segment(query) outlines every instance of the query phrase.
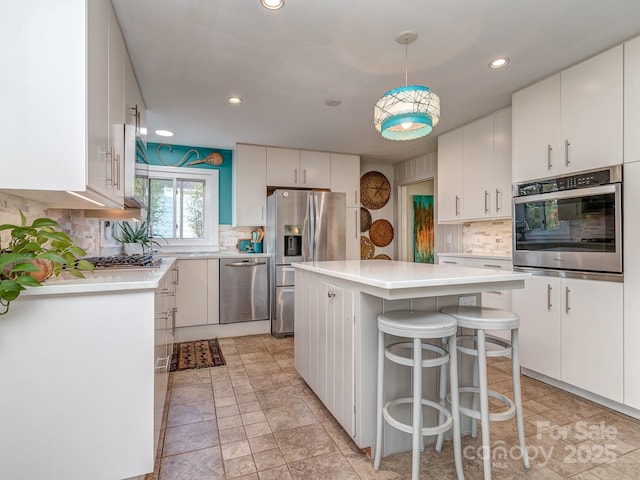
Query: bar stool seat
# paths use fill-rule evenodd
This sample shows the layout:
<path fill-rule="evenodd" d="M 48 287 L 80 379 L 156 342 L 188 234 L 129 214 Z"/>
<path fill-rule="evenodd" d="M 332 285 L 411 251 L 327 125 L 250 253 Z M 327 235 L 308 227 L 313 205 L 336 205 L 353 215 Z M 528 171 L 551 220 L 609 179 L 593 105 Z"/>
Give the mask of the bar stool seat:
<path fill-rule="evenodd" d="M 476 436 L 478 419 L 482 421 L 482 435 L 484 474 L 485 480 L 491 480 L 491 462 L 489 425 L 491 421 L 503 421 L 516 417 L 517 432 L 524 466 L 527 470 L 530 466 L 524 436 L 524 432 L 518 348 L 519 344 L 518 332 L 520 321 L 519 316 L 513 312 L 494 308 L 474 306 L 450 306 L 442 308 L 441 312 L 451 315 L 456 319 L 459 327 L 473 329 L 475 335 L 458 335 L 458 352 L 474 356 L 474 385 L 458 387 L 461 394 L 470 393 L 474 395 L 472 408 L 460 406 L 461 413 L 474 419 L 472 425 L 472 437 Z M 486 357 L 512 356 L 512 378 L 514 394 L 513 400 L 500 393 L 488 389 Z M 493 330 L 511 330 L 511 344 L 498 338 L 486 337 L 484 332 Z M 507 407 L 506 411 L 489 413 L 489 396 L 497 399 Z M 472 340 L 476 347 L 467 347 L 464 342 Z M 498 348 L 488 349 L 488 344 Z M 478 396 L 480 405 L 478 409 Z"/>
<path fill-rule="evenodd" d="M 462 469 L 457 381 L 457 360 L 456 345 L 457 323 L 454 317 L 437 312 L 428 312 L 403 310 L 384 313 L 378 316 L 378 370 L 377 403 L 376 445 L 374 468 L 379 469 L 382 456 L 382 431 L 384 422 L 401 431 L 412 434 L 412 449 L 413 453 L 412 478 L 417 480 L 419 476 L 419 456 L 424 436 L 437 435 L 436 451 L 440 450 L 445 432 L 454 427 L 454 453 L 459 480 L 463 479 Z M 384 364 L 385 358 L 392 362 L 413 368 L 413 396 L 398 398 L 384 403 Z M 440 403 L 422 398 L 422 368 L 440 367 Z M 403 423 L 393 417 L 391 408 L 401 404 L 411 404 L 413 413 L 412 424 Z M 423 427 L 422 405 L 438 410 L 439 420 L 437 426 Z M 451 410 L 445 407 L 446 388 L 446 367 L 449 363 L 452 389 Z M 423 339 L 448 339 L 449 351 L 438 345 L 422 342 Z M 398 342 L 385 346 L 385 334 L 412 340 Z M 423 351 L 429 351 L 435 354 L 432 358 L 423 358 Z"/>

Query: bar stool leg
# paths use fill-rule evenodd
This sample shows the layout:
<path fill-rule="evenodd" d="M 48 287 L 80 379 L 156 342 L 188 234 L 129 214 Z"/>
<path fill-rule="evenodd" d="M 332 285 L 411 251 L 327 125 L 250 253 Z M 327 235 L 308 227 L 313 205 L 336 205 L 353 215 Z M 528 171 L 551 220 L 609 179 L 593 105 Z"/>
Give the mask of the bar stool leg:
<path fill-rule="evenodd" d="M 422 348 L 421 339 L 415 338 L 413 341 L 413 410 L 412 453 L 412 480 L 419 480 L 420 466 L 420 449 L 422 433 L 422 426 L 421 422 L 422 416 Z"/>
<path fill-rule="evenodd" d="M 488 396 L 487 375 L 485 331 L 479 328 L 477 331 L 478 347 L 477 345 L 478 357 L 479 389 L 480 393 L 480 409 L 482 428 L 482 453 L 484 468 L 484 480 L 491 480 L 491 465 L 490 442 L 489 398 Z"/>
<path fill-rule="evenodd" d="M 473 366 L 472 370 L 473 374 L 473 387 L 479 387 L 479 381 L 478 377 L 479 373 L 478 368 L 478 356 L 476 355 L 473 359 Z M 477 436 L 478 424 L 478 420 L 472 417 L 471 422 L 471 437 L 475 439 Z M 479 394 L 476 392 L 472 394 L 472 409 L 479 412 Z M 477 352 L 478 346 L 477 340 L 474 340 L 474 346 Z M 475 330 L 474 333 L 477 339 L 477 333 Z"/>
<path fill-rule="evenodd" d="M 518 329 L 516 328 L 511 330 L 512 356 L 512 372 L 513 380 L 514 400 L 516 408 L 516 421 L 518 437 L 524 466 L 526 469 L 530 469 L 527 447 L 526 448 L 523 420 L 522 398 L 521 391 L 519 355 L 519 336 Z"/>
<path fill-rule="evenodd" d="M 461 434 L 459 404 L 458 379 L 457 362 L 457 340 L 456 335 L 452 335 L 449 339 L 449 362 L 451 401 L 451 412 L 453 423 L 453 438 L 455 463 L 458 480 L 464 480 L 464 476 L 462 463 L 461 442 Z"/>
<path fill-rule="evenodd" d="M 383 382 L 384 374 L 385 348 L 385 335 L 382 331 L 378 331 L 378 353 L 377 376 L 377 385 L 376 438 L 374 466 L 374 469 L 378 470 L 379 469 L 382 456 L 383 424 L 384 388 Z"/>
<path fill-rule="evenodd" d="M 446 406 L 447 380 L 447 363 L 441 365 L 440 370 L 439 395 L 439 402 L 443 407 Z M 444 437 L 444 433 L 440 433 L 437 437 L 436 444 L 435 448 L 436 452 L 440 453 L 442 448 Z M 445 419 L 444 413 L 440 412 L 439 415 L 439 424 L 443 423 Z M 444 346 L 446 344 L 447 338 L 441 340 L 441 342 Z"/>

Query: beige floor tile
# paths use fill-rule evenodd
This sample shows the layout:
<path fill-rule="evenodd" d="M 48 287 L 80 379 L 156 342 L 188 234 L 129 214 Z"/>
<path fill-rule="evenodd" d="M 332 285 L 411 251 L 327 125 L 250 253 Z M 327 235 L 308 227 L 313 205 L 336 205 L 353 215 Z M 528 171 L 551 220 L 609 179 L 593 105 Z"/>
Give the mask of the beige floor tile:
<path fill-rule="evenodd" d="M 170 405 L 185 403 L 190 403 L 200 401 L 207 401 L 213 399 L 213 395 L 211 385 L 193 385 L 189 386 L 177 387 L 172 389 L 170 397 Z"/>
<path fill-rule="evenodd" d="M 220 443 L 223 444 L 232 443 L 247 440 L 247 436 L 243 427 L 236 427 L 228 429 L 219 430 L 219 435 Z"/>
<path fill-rule="evenodd" d="M 233 428 L 241 427 L 243 426 L 242 421 L 240 415 L 236 415 L 217 419 L 219 429 L 222 430 Z"/>
<path fill-rule="evenodd" d="M 254 402 L 242 403 L 238 405 L 240 413 L 242 414 L 259 411 L 262 410 L 262 407 L 258 401 L 252 401 Z"/>
<path fill-rule="evenodd" d="M 169 407 L 166 426 L 171 427 L 212 420 L 216 419 L 215 415 L 214 402 L 209 400 L 209 401 L 196 402 L 170 405 Z"/>
<path fill-rule="evenodd" d="M 250 393 L 253 393 L 253 388 L 251 384 L 249 383 L 250 384 L 238 385 L 233 387 L 236 395 L 237 396 Z"/>
<path fill-rule="evenodd" d="M 263 409 L 265 409 L 283 406 L 299 402 L 302 398 L 301 394 L 291 385 L 267 390 L 260 391 L 255 394 Z"/>
<path fill-rule="evenodd" d="M 344 456 L 340 453 L 331 453 L 324 455 L 315 457 L 288 464 L 293 480 L 329 479 L 336 480 L 360 480 L 359 476 Z"/>
<path fill-rule="evenodd" d="M 227 406 L 217 407 L 216 405 L 216 415 L 218 419 L 239 415 L 240 413 L 238 406 L 236 403 Z M 233 398 L 235 402 L 235 397 L 233 397 Z"/>
<path fill-rule="evenodd" d="M 236 390 L 236 395 L 237 403 L 240 404 L 253 402 L 257 402 L 257 398 L 256 394 L 252 391 L 247 393 L 240 393 Z M 249 387 L 252 388 L 254 387 Z"/>
<path fill-rule="evenodd" d="M 254 424 L 246 425 L 245 428 L 246 434 L 249 439 L 263 435 L 271 434 L 272 432 L 271 428 L 268 422 L 262 422 Z"/>
<path fill-rule="evenodd" d="M 321 425 L 314 423 L 314 424 L 282 431 L 276 431 L 274 435 L 283 453 L 287 463 L 294 462 L 315 456 L 339 451 L 337 446 L 326 432 Z"/>
<path fill-rule="evenodd" d="M 219 398 L 230 397 L 234 397 L 235 393 L 229 382 L 229 386 L 223 387 L 218 387 L 214 382 L 213 390 L 214 398 L 219 399 Z"/>
<path fill-rule="evenodd" d="M 219 447 L 203 449 L 163 458 L 161 464 L 159 476 L 159 480 L 225 480 L 222 457 Z"/>
<path fill-rule="evenodd" d="M 249 377 L 255 377 L 279 373 L 281 372 L 280 366 L 275 361 L 271 360 L 270 361 L 248 364 L 245 365 L 245 368 Z"/>
<path fill-rule="evenodd" d="M 251 454 L 251 451 L 248 440 L 238 441 L 239 442 L 228 443 L 221 445 L 223 459 L 226 460 L 245 456 Z"/>
<path fill-rule="evenodd" d="M 254 453 L 253 456 L 258 472 L 265 470 L 271 469 L 280 466 L 285 465 L 285 461 L 280 449 L 276 447 L 276 448 L 259 452 Z"/>
<path fill-rule="evenodd" d="M 210 421 L 173 427 L 166 428 L 163 455 L 167 456 L 210 447 L 217 446 L 219 442 L 217 427 L 215 421 Z"/>
<path fill-rule="evenodd" d="M 299 402 L 289 405 L 265 410 L 264 413 L 271 428 L 275 432 L 282 430 L 294 428 L 312 424 L 317 422 L 316 418 L 304 402 Z"/>
<path fill-rule="evenodd" d="M 273 469 L 265 470 L 258 473 L 260 480 L 292 480 L 292 478 L 288 468 L 285 464 L 284 466 L 277 467 Z"/>
<path fill-rule="evenodd" d="M 278 444 L 273 434 L 268 434 L 251 438 L 249 441 L 252 453 L 257 453 L 262 451 L 269 450 L 274 448 L 278 448 Z"/>
<path fill-rule="evenodd" d="M 258 423 L 262 423 L 268 420 L 262 410 L 253 411 L 241 414 L 242 421 L 245 426 Z"/>
<path fill-rule="evenodd" d="M 244 456 L 227 460 L 224 460 L 224 467 L 227 479 L 240 477 L 254 473 L 258 472 L 257 471 L 252 455 Z"/>
<path fill-rule="evenodd" d="M 237 404 L 237 400 L 234 394 L 233 396 L 217 397 L 215 399 L 215 404 L 216 408 L 229 406 Z"/>
<path fill-rule="evenodd" d="M 272 389 L 289 386 L 290 384 L 288 379 L 285 374 L 281 373 L 277 373 L 275 374 L 262 376 L 260 377 L 251 377 L 251 384 L 256 392 L 264 390 Z"/>
<path fill-rule="evenodd" d="M 207 385 L 211 385 L 211 376 L 208 369 L 194 369 L 192 370 L 186 370 L 174 372 L 172 374 L 172 388 L 175 388 L 193 385 L 198 385 L 202 384 Z"/>

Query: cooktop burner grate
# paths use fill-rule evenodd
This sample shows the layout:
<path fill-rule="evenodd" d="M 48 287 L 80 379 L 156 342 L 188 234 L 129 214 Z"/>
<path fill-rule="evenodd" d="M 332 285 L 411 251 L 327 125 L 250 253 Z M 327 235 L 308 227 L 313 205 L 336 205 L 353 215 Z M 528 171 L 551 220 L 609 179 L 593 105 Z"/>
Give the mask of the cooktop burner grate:
<path fill-rule="evenodd" d="M 148 254 L 139 254 L 137 255 L 123 255 L 99 257 L 89 257 L 81 259 L 86 260 L 93 264 L 96 269 L 123 268 L 149 268 L 158 267 L 161 262 L 161 258 Z"/>

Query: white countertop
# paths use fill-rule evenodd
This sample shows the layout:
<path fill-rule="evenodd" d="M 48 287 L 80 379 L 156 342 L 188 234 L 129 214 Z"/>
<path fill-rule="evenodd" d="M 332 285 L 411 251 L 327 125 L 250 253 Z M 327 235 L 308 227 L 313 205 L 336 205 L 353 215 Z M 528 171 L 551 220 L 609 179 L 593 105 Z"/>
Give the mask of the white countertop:
<path fill-rule="evenodd" d="M 489 259 L 502 260 L 511 261 L 513 257 L 504 255 L 492 254 L 481 254 L 459 253 L 439 253 L 437 257 L 453 257 L 466 258 Z"/>
<path fill-rule="evenodd" d="M 530 274 L 519 272 L 463 267 L 456 265 L 437 265 L 407 262 L 372 260 L 351 260 L 347 261 L 336 261 L 293 263 L 292 267 L 346 280 L 369 286 L 387 290 L 465 285 L 522 281 L 530 278 Z"/>
<path fill-rule="evenodd" d="M 268 253 L 254 253 L 238 252 L 224 251 L 222 252 L 177 252 L 168 254 L 170 257 L 175 257 L 180 260 L 183 259 L 200 259 L 233 258 L 247 258 L 251 257 L 262 258 L 268 258 L 272 255 Z M 159 255 L 164 258 L 167 254 L 161 253 Z"/>
<path fill-rule="evenodd" d="M 65 272 L 57 277 L 53 277 L 45 281 L 42 286 L 30 288 L 22 292 L 20 296 L 71 294 L 97 292 L 124 291 L 154 289 L 158 287 L 160 281 L 175 262 L 175 257 L 163 257 L 161 263 L 158 267 L 118 268 L 98 270 L 91 272 L 83 272 L 86 278 L 76 278 Z"/>

